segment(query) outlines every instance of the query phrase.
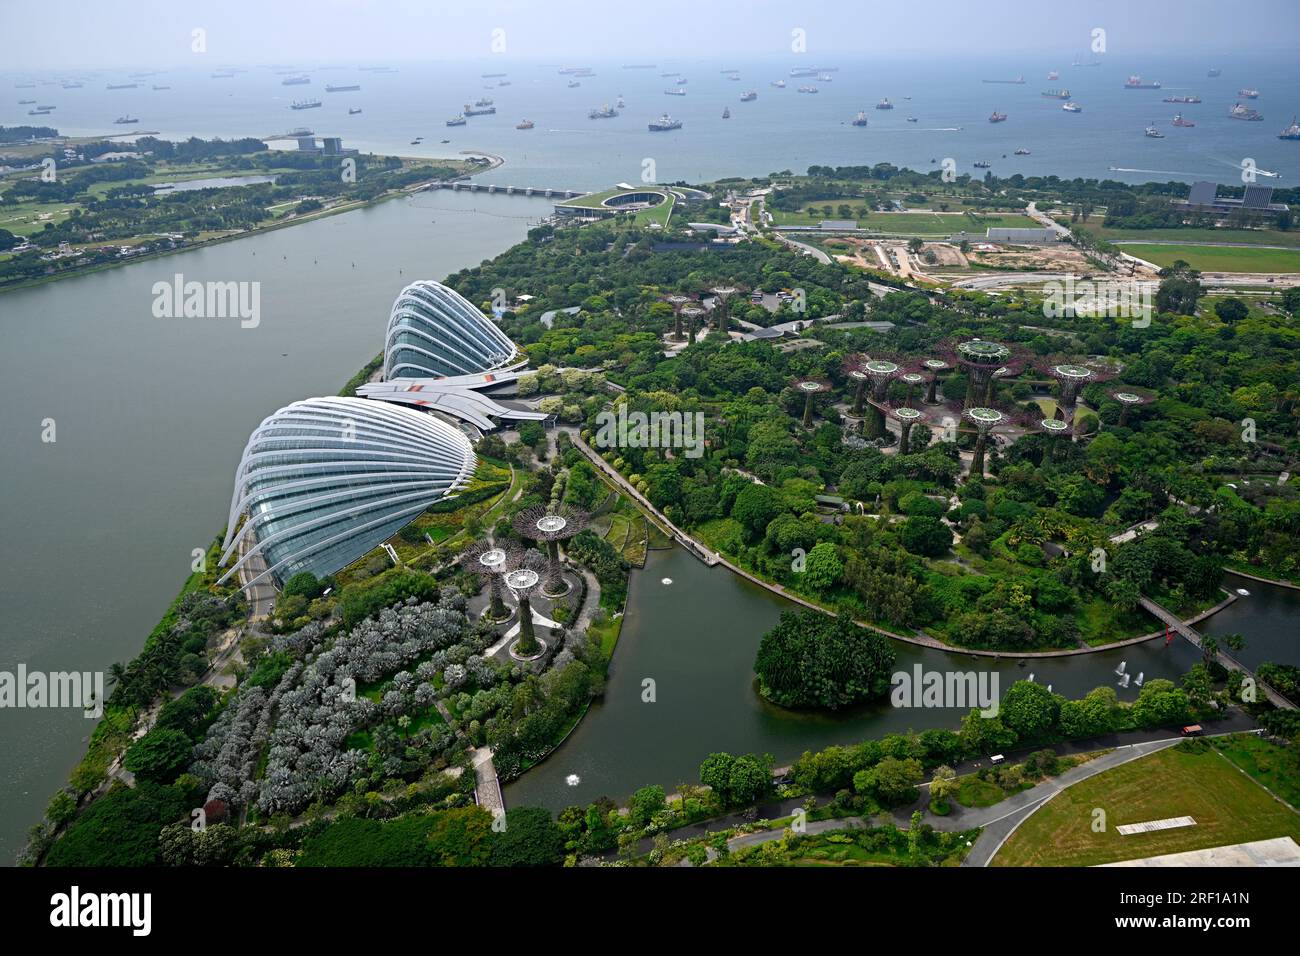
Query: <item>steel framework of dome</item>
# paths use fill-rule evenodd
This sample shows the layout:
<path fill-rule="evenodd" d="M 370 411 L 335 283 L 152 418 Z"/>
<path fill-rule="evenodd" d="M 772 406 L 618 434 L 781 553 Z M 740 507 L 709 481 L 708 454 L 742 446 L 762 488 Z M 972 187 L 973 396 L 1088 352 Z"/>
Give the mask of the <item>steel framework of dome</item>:
<path fill-rule="evenodd" d="M 474 472 L 477 462 L 471 444 L 459 430 L 434 417 L 399 406 L 357 398 L 327 397 L 294 402 L 266 418 L 250 436 L 236 473 L 221 561 L 223 566 L 238 552 L 236 562 L 219 578 L 222 583 L 243 568 L 249 568 L 248 586 L 272 576 L 280 582 L 303 570 L 321 577 L 334 573 L 379 545 L 434 503 L 465 486 Z"/>
<path fill-rule="evenodd" d="M 438 378 L 486 373 L 521 365 L 526 361 L 515 344 L 481 311 L 453 289 L 432 280 L 420 280 L 405 287 L 395 299 L 384 338 L 384 380 L 408 378 Z"/>

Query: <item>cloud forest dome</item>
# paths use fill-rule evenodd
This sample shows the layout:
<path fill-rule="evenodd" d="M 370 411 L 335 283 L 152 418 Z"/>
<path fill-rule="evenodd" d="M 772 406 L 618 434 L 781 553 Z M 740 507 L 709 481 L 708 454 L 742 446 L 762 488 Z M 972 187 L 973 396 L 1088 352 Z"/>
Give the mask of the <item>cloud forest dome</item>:
<path fill-rule="evenodd" d="M 394 302 L 387 328 L 384 351 L 384 378 L 432 378 L 489 372 L 523 364 L 524 358 L 514 343 L 481 311 L 453 289 L 432 280 L 420 280 L 405 287 Z"/>
<path fill-rule="evenodd" d="M 250 437 L 236 473 L 221 564 L 237 559 L 220 580 L 225 581 L 245 565 L 256 571 L 249 584 L 272 576 L 282 582 L 302 570 L 320 576 L 334 573 L 376 547 L 435 502 L 467 484 L 477 463 L 470 442 L 460 431 L 438 418 L 401 406 L 355 398 L 329 397 L 297 401 L 266 418 Z M 249 517 L 237 528 L 241 515 Z"/>

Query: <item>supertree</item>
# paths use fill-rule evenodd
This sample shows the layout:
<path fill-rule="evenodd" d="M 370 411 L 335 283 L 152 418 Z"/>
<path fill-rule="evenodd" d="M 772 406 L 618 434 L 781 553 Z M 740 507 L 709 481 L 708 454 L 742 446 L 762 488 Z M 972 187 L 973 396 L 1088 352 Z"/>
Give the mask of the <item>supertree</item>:
<path fill-rule="evenodd" d="M 674 340 L 679 342 L 683 340 L 682 309 L 693 301 L 689 296 L 678 293 L 665 296 L 664 300 L 674 309 Z"/>
<path fill-rule="evenodd" d="M 525 658 L 536 656 L 543 648 L 536 636 L 532 616 L 530 596 L 542 582 L 542 573 L 547 564 L 546 559 L 536 551 L 520 551 L 515 566 L 503 576 L 504 583 L 517 597 L 519 608 L 519 637 L 511 652 Z"/>
<path fill-rule="evenodd" d="M 1060 396 L 1058 404 L 1066 421 L 1072 419 L 1082 388 L 1089 384 L 1108 380 L 1116 375 L 1116 369 L 1102 364 L 1079 364 L 1063 361 L 1058 356 L 1040 360 L 1036 363 L 1038 370 L 1056 380 L 1059 384 Z"/>
<path fill-rule="evenodd" d="M 984 406 L 974 406 L 963 410 L 963 417 L 976 428 L 977 436 L 969 475 L 978 478 L 983 478 L 985 453 L 988 434 L 992 429 L 1012 424 L 1012 419 L 1010 415 L 998 409 Z"/>
<path fill-rule="evenodd" d="M 709 290 L 716 297 L 715 311 L 717 315 L 717 331 L 722 334 L 726 334 L 729 326 L 729 304 L 732 297 L 740 291 L 738 287 L 727 285 L 720 285 Z"/>
<path fill-rule="evenodd" d="M 884 413 L 882 408 L 885 401 L 890 381 L 902 374 L 904 370 L 898 363 L 886 358 L 877 358 L 864 362 L 861 366 L 861 371 L 866 374 L 870 382 L 870 402 L 871 410 L 865 424 L 865 433 L 867 438 L 879 438 L 885 433 Z"/>
<path fill-rule="evenodd" d="M 1117 423 L 1121 428 L 1127 425 L 1130 409 L 1151 404 L 1156 400 L 1157 394 L 1147 389 L 1125 386 L 1117 386 L 1108 392 L 1109 397 L 1121 405 L 1120 415 Z"/>
<path fill-rule="evenodd" d="M 697 330 L 697 320 L 706 313 L 705 309 L 697 305 L 687 305 L 681 309 L 680 314 L 686 318 L 689 324 L 689 338 L 691 345 L 695 342 Z"/>
<path fill-rule="evenodd" d="M 907 390 L 905 404 L 910 406 L 912 403 L 913 392 L 919 386 L 924 384 L 926 380 L 924 375 L 918 372 L 912 371 L 907 371 L 898 376 L 898 380 L 907 386 Z"/>
<path fill-rule="evenodd" d="M 559 542 L 573 538 L 586 527 L 589 517 L 585 511 L 563 504 L 552 506 L 535 506 L 523 509 L 514 518 L 514 529 L 523 537 L 536 542 L 546 544 L 549 560 L 546 580 L 542 593 L 549 597 L 557 597 L 567 593 L 569 586 L 563 576 L 559 556 Z"/>
<path fill-rule="evenodd" d="M 924 369 L 928 379 L 924 402 L 929 405 L 937 405 L 937 386 L 940 373 L 951 369 L 950 364 L 942 359 L 932 358 L 923 361 L 921 365 Z"/>
<path fill-rule="evenodd" d="M 489 541 L 483 540 L 471 546 L 464 554 L 464 563 L 467 569 L 487 578 L 489 590 L 489 604 L 485 614 L 490 621 L 505 621 L 513 614 L 504 601 L 501 586 L 501 578 L 518 564 L 519 556 L 518 549 L 500 547 Z"/>
<path fill-rule="evenodd" d="M 1023 359 L 1009 345 L 978 339 L 974 339 L 947 346 L 953 360 L 967 371 L 968 377 L 968 386 L 962 410 L 975 406 L 979 406 L 992 400 L 992 386 L 995 377 L 1006 377 L 1016 374 L 1023 366 Z"/>
<path fill-rule="evenodd" d="M 1043 434 L 1056 439 L 1072 437 L 1072 426 L 1060 418 L 1046 418 L 1038 415 L 1036 416 L 1027 416 L 1026 424 L 1036 428 Z M 1056 442 L 1052 442 L 1051 447 L 1047 453 L 1049 457 L 1056 458 L 1058 449 Z"/>
<path fill-rule="evenodd" d="M 803 428 L 812 429 L 815 394 L 829 390 L 829 383 L 821 379 L 815 378 L 805 378 L 796 380 L 791 384 L 796 390 L 805 395 L 805 402 L 802 419 Z"/>
<path fill-rule="evenodd" d="M 900 436 L 899 455 L 908 455 L 910 446 L 909 441 L 912 427 L 919 422 L 925 421 L 928 417 L 925 412 L 906 405 L 890 407 L 889 414 L 900 423 Z"/>

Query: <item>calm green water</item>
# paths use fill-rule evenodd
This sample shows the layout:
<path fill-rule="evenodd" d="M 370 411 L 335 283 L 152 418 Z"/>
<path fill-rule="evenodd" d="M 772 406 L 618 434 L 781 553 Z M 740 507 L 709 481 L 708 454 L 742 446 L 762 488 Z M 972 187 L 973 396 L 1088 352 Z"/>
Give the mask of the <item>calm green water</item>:
<path fill-rule="evenodd" d="M 683 781 L 696 781 L 699 762 L 711 751 L 771 753 L 781 766 L 805 751 L 900 731 L 957 726 L 966 709 L 899 709 L 882 702 L 834 716 L 798 714 L 765 704 L 752 687 L 752 665 L 761 634 L 774 624 L 786 602 L 720 568 L 708 568 L 681 549 L 651 553 L 645 570 L 632 574 L 628 609 L 604 700 L 594 704 L 581 724 L 551 757 L 505 788 L 508 805 L 541 805 L 555 809 L 588 802 L 602 795 L 623 798 L 642 785 L 657 783 L 669 788 Z M 1177 677 L 1198 660 L 1197 651 L 1180 639 L 1166 648 L 1161 640 L 1094 655 L 1029 661 L 1021 668 L 1013 658 L 1002 661 L 898 645 L 897 669 L 910 671 L 917 662 L 928 670 L 996 670 L 1003 693 L 1014 681 L 1031 676 L 1066 696 L 1080 696 L 1098 685 L 1114 686 L 1123 701 L 1137 698 L 1135 678 Z M 1253 595 L 1230 608 L 1231 617 L 1206 628 L 1211 634 L 1235 630 L 1248 634 L 1257 653 L 1277 661 L 1300 662 L 1300 592 L 1246 582 Z M 642 702 L 642 681 L 655 680 L 656 702 Z M 1132 681 L 1122 688 L 1115 671 L 1122 661 Z"/>
<path fill-rule="evenodd" d="M 97 671 L 135 656 L 189 571 L 191 549 L 204 546 L 224 526 L 234 470 L 249 433 L 263 418 L 291 400 L 335 392 L 380 349 L 390 305 L 403 284 L 418 278 L 436 278 L 494 256 L 524 238 L 529 220 L 550 211 L 544 199 L 447 193 L 437 197 L 419 196 L 204 249 L 0 295 L 0 379 L 5 385 L 0 411 L 0 479 L 0 670 Z M 0 861 L 8 862 L 51 795 L 83 752 L 93 723 L 74 710 L 6 710 L 0 712 Z M 152 284 L 178 273 L 195 280 L 261 282 L 261 320 L 257 328 L 241 328 L 238 319 L 159 319 L 152 317 Z M 56 422 L 56 442 L 41 443 L 42 420 Z"/>

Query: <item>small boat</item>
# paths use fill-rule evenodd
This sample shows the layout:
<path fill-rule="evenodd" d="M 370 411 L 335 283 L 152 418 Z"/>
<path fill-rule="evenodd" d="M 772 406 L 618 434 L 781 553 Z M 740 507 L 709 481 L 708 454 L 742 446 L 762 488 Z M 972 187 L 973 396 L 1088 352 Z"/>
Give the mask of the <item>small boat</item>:
<path fill-rule="evenodd" d="M 1013 155 L 1030 155 L 1031 151 L 1029 149 L 1021 147 L 1015 150 Z"/>
<path fill-rule="evenodd" d="M 567 84 L 567 88 L 574 88 L 582 86 L 579 80 L 570 80 Z"/>
<path fill-rule="evenodd" d="M 750 102 L 756 100 L 758 95 L 756 91 L 751 90 L 744 93 L 740 98 L 741 102 Z"/>
<path fill-rule="evenodd" d="M 451 142 L 449 139 L 443 139 L 439 141 L 442 144 L 447 144 Z"/>
<path fill-rule="evenodd" d="M 771 86 L 777 88 L 786 88 L 786 83 L 784 79 L 778 79 L 770 83 Z"/>
<path fill-rule="evenodd" d="M 18 101 L 19 105 L 33 105 L 37 102 L 33 99 L 23 99 Z"/>
<path fill-rule="evenodd" d="M 623 96 L 620 94 L 617 99 L 616 108 L 621 109 L 625 108 L 625 102 Z"/>
<path fill-rule="evenodd" d="M 1222 70 L 1219 68 L 1210 68 L 1207 72 L 1207 76 L 1211 78 L 1216 78 L 1222 75 Z"/>
<path fill-rule="evenodd" d="M 516 125 L 516 129 L 523 130 L 533 129 L 536 125 L 533 121 L 525 119 Z"/>
<path fill-rule="evenodd" d="M 1047 75 L 1047 81 L 1054 81 L 1059 79 L 1059 72 L 1055 70 L 1051 70 Z"/>
<path fill-rule="evenodd" d="M 721 119 L 729 119 L 731 115 L 730 112 L 729 107 L 724 107 Z"/>
<path fill-rule="evenodd" d="M 1068 102 L 1062 105 L 1062 110 L 1071 113 L 1082 113 L 1082 106 L 1073 102 Z"/>
<path fill-rule="evenodd" d="M 973 163 L 974 168 L 987 169 L 991 168 L 991 164 L 986 161 L 977 161 Z"/>
<path fill-rule="evenodd" d="M 1171 125 L 1177 127 L 1186 127 L 1188 128 L 1196 126 L 1194 122 L 1185 119 L 1181 113 L 1177 113 L 1173 119 Z"/>
<path fill-rule="evenodd" d="M 350 115 L 354 115 L 362 113 L 362 108 L 357 107 L 349 108 L 348 113 Z"/>
<path fill-rule="evenodd" d="M 894 105 L 890 102 L 888 98 L 884 98 L 876 104 L 875 108 L 878 110 L 890 110 L 894 109 Z"/>
<path fill-rule="evenodd" d="M 1005 122 L 1008 118 L 1007 114 L 994 111 L 988 118 L 988 123 L 996 123 Z"/>
<path fill-rule="evenodd" d="M 914 117 L 908 117 L 906 121 L 910 123 L 915 123 L 919 122 L 918 118 Z"/>
<path fill-rule="evenodd" d="M 1164 138 L 1164 134 L 1157 129 L 1154 125 L 1149 125 L 1144 132 L 1144 136 L 1151 138 Z"/>
<path fill-rule="evenodd" d="M 1258 90 L 1249 88 L 1243 88 L 1238 91 L 1238 96 L 1245 99 L 1257 99 L 1260 95 Z"/>

